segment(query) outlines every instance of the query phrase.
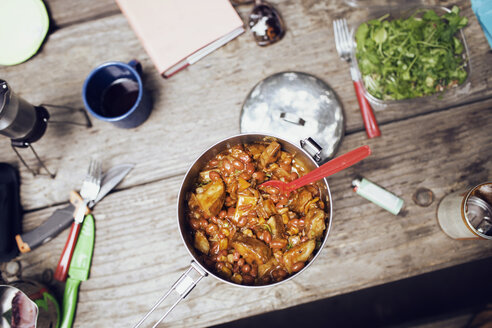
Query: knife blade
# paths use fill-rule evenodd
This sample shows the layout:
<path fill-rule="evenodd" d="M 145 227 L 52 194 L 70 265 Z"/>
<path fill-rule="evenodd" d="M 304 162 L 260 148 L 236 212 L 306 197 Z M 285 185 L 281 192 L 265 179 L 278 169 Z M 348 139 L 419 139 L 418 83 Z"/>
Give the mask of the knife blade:
<path fill-rule="evenodd" d="M 80 233 L 77 241 L 69 268 L 64 293 L 62 307 L 62 319 L 60 327 L 63 328 L 68 328 L 72 327 L 73 319 L 75 313 L 78 295 L 78 289 L 81 282 L 87 280 L 89 275 L 94 246 L 95 232 L 95 227 L 93 215 L 87 214 L 83 222 Z"/>
<path fill-rule="evenodd" d="M 76 208 L 73 204 L 70 204 L 63 208 L 55 210 L 51 216 L 40 226 L 26 233 L 16 235 L 16 241 L 20 252 L 25 253 L 30 251 L 49 241 L 72 224 L 74 212 Z M 98 202 L 120 183 L 127 174 L 132 170 L 135 165 L 133 164 L 120 164 L 109 169 L 103 176 L 100 190 L 96 199 L 88 204 L 88 208 L 93 208 Z"/>

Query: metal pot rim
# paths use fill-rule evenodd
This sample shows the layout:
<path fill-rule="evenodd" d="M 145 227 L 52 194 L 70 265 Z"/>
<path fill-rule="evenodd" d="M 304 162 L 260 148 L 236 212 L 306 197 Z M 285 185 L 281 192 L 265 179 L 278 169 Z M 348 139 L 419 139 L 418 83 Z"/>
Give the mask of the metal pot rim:
<path fill-rule="evenodd" d="M 307 269 L 317 258 L 327 242 L 332 223 L 333 210 L 332 199 L 330 189 L 326 178 L 323 179 L 328 199 L 329 213 L 329 217 L 323 241 L 320 247 L 314 256 L 303 269 L 283 280 L 270 284 L 254 286 L 248 285 L 240 285 L 224 279 L 208 269 L 199 261 L 191 251 L 189 247 L 193 248 L 193 245 L 189 245 L 184 235 L 186 231 L 182 227 L 180 217 L 181 202 L 185 199 L 185 196 L 188 189 L 184 189 L 185 183 L 194 167 L 199 162 L 219 146 L 219 145 L 224 144 L 228 146 L 232 146 L 239 143 L 225 144 L 230 140 L 249 137 L 273 138 L 294 147 L 298 152 L 304 154 L 303 158 L 309 159 L 312 164 L 316 167 L 319 167 L 318 163 L 312 158 L 312 156 L 299 146 L 295 145 L 281 137 L 272 134 L 252 133 L 242 133 L 227 137 L 215 143 L 200 154 L 193 162 L 188 169 L 181 183 L 177 199 L 177 221 L 181 238 L 188 252 L 192 258 L 192 262 L 196 263 L 200 268 L 213 277 L 223 282 L 236 287 L 251 288 L 259 288 L 272 287 L 288 281 L 296 277 Z M 225 150 L 225 147 L 218 152 Z"/>

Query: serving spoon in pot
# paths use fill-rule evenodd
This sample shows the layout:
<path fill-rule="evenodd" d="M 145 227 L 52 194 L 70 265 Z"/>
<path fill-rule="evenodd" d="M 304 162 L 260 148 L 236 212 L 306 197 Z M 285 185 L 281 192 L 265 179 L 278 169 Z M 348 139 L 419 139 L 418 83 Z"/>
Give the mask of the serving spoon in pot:
<path fill-rule="evenodd" d="M 334 159 L 333 159 L 326 163 L 303 176 L 288 183 L 278 180 L 271 180 L 263 183 L 258 187 L 271 187 L 278 188 L 282 194 L 288 195 L 293 191 L 301 187 L 336 173 L 357 163 L 371 154 L 371 150 L 369 146 L 365 145 L 355 149 Z"/>

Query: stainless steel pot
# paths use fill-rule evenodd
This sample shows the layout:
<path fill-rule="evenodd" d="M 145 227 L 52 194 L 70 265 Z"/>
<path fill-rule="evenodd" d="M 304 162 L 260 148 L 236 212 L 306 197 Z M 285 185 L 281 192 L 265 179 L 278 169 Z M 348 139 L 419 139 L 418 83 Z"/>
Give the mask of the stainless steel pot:
<path fill-rule="evenodd" d="M 186 174 L 182 183 L 179 193 L 177 205 L 177 218 L 181 237 L 189 253 L 193 259 L 188 269 L 177 281 L 166 294 L 157 301 L 151 309 L 139 322 L 135 327 L 139 327 L 158 306 L 169 296 L 172 291 L 176 291 L 180 297 L 177 300 L 164 314 L 155 324 L 154 327 L 158 325 L 172 310 L 197 284 L 205 276 L 210 275 L 219 280 L 225 283 L 239 287 L 246 288 L 262 288 L 275 286 L 290 280 L 296 277 L 306 270 L 316 259 L 327 241 L 331 226 L 332 218 L 332 203 L 330 190 L 327 182 L 325 178 L 318 183 L 321 191 L 321 196 L 327 205 L 328 216 L 328 220 L 322 245 L 313 258 L 303 269 L 284 280 L 270 284 L 258 286 L 240 285 L 224 279 L 223 278 L 207 269 L 205 265 L 201 263 L 200 256 L 195 249 L 189 231 L 189 227 L 186 221 L 186 194 L 192 189 L 200 171 L 206 164 L 210 160 L 218 154 L 232 146 L 239 144 L 250 143 L 272 139 L 277 141 L 282 145 L 282 149 L 290 153 L 296 153 L 296 156 L 311 170 L 315 169 L 318 165 L 311 155 L 299 146 L 297 146 L 286 140 L 276 136 L 261 134 L 240 134 L 225 139 L 215 144 L 202 153 L 189 169 Z"/>

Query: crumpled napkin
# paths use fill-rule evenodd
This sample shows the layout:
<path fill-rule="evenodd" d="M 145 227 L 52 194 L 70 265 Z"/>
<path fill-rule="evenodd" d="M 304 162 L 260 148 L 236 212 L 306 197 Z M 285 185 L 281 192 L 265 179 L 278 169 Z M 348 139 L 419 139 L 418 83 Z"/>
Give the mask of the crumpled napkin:
<path fill-rule="evenodd" d="M 492 48 L 492 0 L 471 0 L 471 6 L 479 22 L 491 48 Z"/>

